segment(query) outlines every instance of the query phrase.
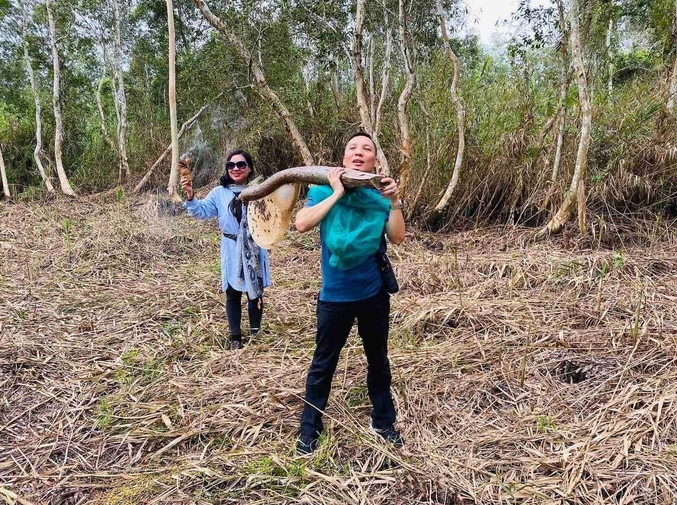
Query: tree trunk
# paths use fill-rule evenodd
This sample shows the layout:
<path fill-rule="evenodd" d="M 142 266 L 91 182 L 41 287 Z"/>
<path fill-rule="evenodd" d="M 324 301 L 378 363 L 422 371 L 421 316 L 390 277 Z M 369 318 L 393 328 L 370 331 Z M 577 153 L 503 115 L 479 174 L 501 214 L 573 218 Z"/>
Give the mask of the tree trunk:
<path fill-rule="evenodd" d="M 392 44 L 392 31 L 389 27 L 386 32 L 386 42 L 384 60 L 382 72 L 381 87 L 381 91 L 379 100 L 375 110 L 374 119 L 374 131 L 376 135 L 380 134 L 381 118 L 382 109 L 386 99 L 391 67 Z M 387 9 L 386 11 L 385 18 L 386 25 L 388 25 Z"/>
<path fill-rule="evenodd" d="M 400 149 L 401 159 L 398 171 L 399 181 L 399 189 L 402 199 L 406 197 L 410 172 L 411 148 L 411 138 L 409 126 L 408 111 L 408 105 L 412 95 L 416 79 L 416 73 L 413 65 L 409 46 L 407 42 L 407 35 L 406 18 L 404 4 L 404 0 L 399 0 L 399 34 L 400 44 L 406 76 L 406 81 L 405 86 L 398 99 L 398 121 L 400 129 L 401 144 Z"/>
<path fill-rule="evenodd" d="M 387 26 L 381 81 L 381 90 L 377 105 L 375 90 L 372 93 L 372 106 L 376 104 L 371 116 L 372 120 L 373 129 L 372 133 L 377 151 L 378 160 L 382 171 L 386 174 L 390 174 L 390 169 L 387 157 L 380 143 L 380 135 L 382 108 L 386 100 L 391 68 L 392 46 L 393 46 L 392 33 L 389 20 L 387 7 L 384 0 L 384 26 Z"/>
<path fill-rule="evenodd" d="M 24 56 L 26 67 L 30 82 L 35 106 L 36 130 L 36 144 L 33 155 L 36 164 L 41 177 L 44 182 L 48 192 L 53 194 L 54 188 L 49 177 L 48 177 L 40 158 L 42 147 L 41 109 L 37 85 L 32 67 L 32 65 L 28 50 L 26 11 L 24 9 L 23 18 L 23 40 Z"/>
<path fill-rule="evenodd" d="M 313 105 L 310 100 L 311 93 L 310 84 L 310 79 L 308 75 L 304 72 L 303 76 L 305 85 L 306 97 L 306 103 L 310 117 L 313 118 L 315 117 L 315 111 Z"/>
<path fill-rule="evenodd" d="M 559 95 L 557 117 L 557 122 L 558 126 L 557 133 L 556 148 L 550 181 L 554 184 L 558 176 L 559 170 L 561 163 L 561 156 L 565 126 L 566 114 L 566 99 L 568 92 L 571 76 L 571 72 L 567 70 L 567 66 L 563 66 L 563 72 Z"/>
<path fill-rule="evenodd" d="M 127 115 L 127 108 L 125 88 L 121 65 L 121 45 L 119 0 L 114 0 L 113 4 L 114 8 L 115 29 L 113 66 L 114 74 L 114 78 L 117 82 L 117 91 L 115 97 L 116 103 L 119 103 L 119 113 L 117 130 L 118 138 L 118 152 L 122 169 L 124 173 L 125 177 L 129 178 L 130 172 L 126 147 Z"/>
<path fill-rule="evenodd" d="M 105 78 L 105 73 L 102 73 L 97 87 L 96 96 L 97 108 L 100 116 L 102 133 L 105 140 L 110 146 L 113 151 L 118 152 L 117 147 L 114 141 L 110 136 L 107 129 L 106 125 L 105 114 L 103 108 L 101 97 L 101 92 Z"/>
<path fill-rule="evenodd" d="M 4 195 L 7 199 L 11 198 L 11 195 L 7 178 L 3 155 L 2 151 L 2 147 L 0 144 L 0 177 L 2 181 L 2 187 Z"/>
<path fill-rule="evenodd" d="M 368 51 L 369 86 L 370 94 L 369 98 L 370 102 L 370 116 L 372 120 L 372 127 L 375 122 L 376 112 L 376 93 L 375 86 L 374 73 L 375 59 L 374 54 L 375 48 L 374 38 L 373 36 L 369 38 Z"/>
<path fill-rule="evenodd" d="M 612 13 L 609 22 L 606 38 L 606 45 L 608 64 L 608 81 L 607 86 L 609 97 L 610 97 L 613 91 L 613 76 L 614 68 L 613 64 L 612 43 L 612 37 L 614 25 L 613 18 L 613 11 Z M 613 10 L 613 2 L 611 2 L 611 7 Z"/>
<path fill-rule="evenodd" d="M 59 179 L 62 192 L 69 196 L 76 196 L 76 195 L 69 182 L 63 166 L 61 146 L 63 135 L 63 126 L 59 100 L 60 74 L 56 32 L 55 24 L 51 9 L 50 0 L 46 0 L 46 8 L 47 8 L 51 47 L 53 63 L 53 106 L 55 118 L 55 130 L 54 151 L 56 169 Z"/>
<path fill-rule="evenodd" d="M 268 85 L 263 70 L 255 61 L 252 57 L 251 53 L 238 37 L 233 33 L 229 29 L 223 22 L 212 13 L 204 0 L 192 0 L 209 23 L 224 36 L 229 43 L 237 52 L 244 61 L 251 69 L 255 79 L 258 91 L 274 110 L 278 117 L 282 120 L 305 164 L 309 166 L 314 164 L 313 158 L 300 132 L 296 126 L 291 114 L 280 99 Z"/>
<path fill-rule="evenodd" d="M 364 79 L 364 74 L 362 66 L 362 44 L 365 14 L 365 0 L 357 0 L 355 20 L 355 35 L 352 48 L 352 63 L 362 130 L 371 135 L 377 150 L 377 156 L 382 171 L 389 175 L 389 164 L 385 152 L 380 144 L 379 136 L 380 130 L 380 112 L 385 98 L 386 88 L 382 87 L 379 105 L 375 107 L 376 101 L 373 74 L 373 54 L 369 65 L 371 88 L 371 107 Z M 382 83 L 387 82 L 389 78 L 392 38 L 389 28 L 386 37 L 386 47 L 382 79 Z M 387 9 L 384 9 L 385 15 L 385 25 L 388 26 Z"/>
<path fill-rule="evenodd" d="M 580 107 L 582 119 L 579 144 L 574 172 L 570 187 L 558 211 L 544 228 L 539 231 L 538 236 L 559 232 L 570 219 L 576 205 L 578 208 L 580 234 L 586 233 L 586 205 L 585 182 L 587 170 L 587 158 L 590 142 L 592 123 L 592 116 L 590 100 L 588 93 L 585 69 L 582 57 L 582 44 L 580 39 L 579 20 L 579 0 L 572 0 L 571 5 L 570 19 L 571 29 L 570 39 L 573 64 L 578 82 Z"/>
<path fill-rule="evenodd" d="M 458 58 L 452 50 L 446 28 L 445 17 L 445 13 L 440 0 L 437 0 L 437 9 L 440 20 L 440 24 L 445 50 L 453 65 L 454 70 L 452 84 L 450 89 L 453 103 L 455 104 L 457 113 L 458 143 L 458 149 L 451 180 L 442 198 L 435 208 L 437 212 L 443 211 L 447 206 L 459 182 L 463 160 L 465 147 L 465 112 L 463 103 L 458 94 L 458 86 L 460 70 L 460 63 Z"/>
<path fill-rule="evenodd" d="M 362 56 L 363 34 L 365 14 L 365 0 L 357 0 L 355 20 L 355 34 L 352 51 L 353 61 L 354 78 L 356 87 L 356 96 L 361 119 L 361 128 L 371 135 L 373 125 L 369 107 L 362 65 Z"/>
<path fill-rule="evenodd" d="M 558 127 L 557 132 L 555 153 L 550 180 L 550 185 L 543 203 L 542 208 L 546 209 L 549 207 L 559 173 L 566 119 L 566 99 L 572 74 L 574 69 L 572 64 L 568 63 L 568 55 L 569 31 L 566 24 L 564 5 L 561 0 L 557 0 L 557 6 L 559 13 L 559 19 L 560 29 L 562 36 L 562 42 L 560 50 L 561 54 L 562 72 L 560 86 L 557 116 L 557 121 Z"/>
<path fill-rule="evenodd" d="M 334 99 L 335 106 L 337 111 L 340 111 L 341 99 L 340 87 L 338 75 L 338 62 L 332 62 L 329 72 L 330 72 L 329 79 L 330 77 L 330 85 Z"/>
<path fill-rule="evenodd" d="M 670 81 L 669 91 L 669 95 L 667 103 L 667 107 L 669 111 L 674 114 L 675 108 L 675 101 L 677 97 L 677 55 L 676 53 Z M 675 2 L 675 17 L 673 23 L 673 39 L 676 41 L 675 44 L 677 47 L 677 0 Z"/>
<path fill-rule="evenodd" d="M 170 174 L 168 188 L 168 192 L 171 199 L 177 203 L 181 201 L 178 191 L 179 170 L 178 168 L 179 152 L 177 126 L 176 95 L 175 82 L 175 44 L 174 17 L 172 0 L 166 1 L 168 19 L 169 65 L 169 95 L 170 117 L 171 135 L 172 157 Z"/>
<path fill-rule="evenodd" d="M 426 163 L 426 170 L 421 176 L 421 180 L 414 197 L 407 205 L 408 209 L 406 218 L 410 219 L 420 198 L 427 177 L 431 170 L 431 159 L 430 136 L 430 116 L 423 102 L 424 101 L 419 101 L 419 106 L 425 117 L 425 141 Z"/>

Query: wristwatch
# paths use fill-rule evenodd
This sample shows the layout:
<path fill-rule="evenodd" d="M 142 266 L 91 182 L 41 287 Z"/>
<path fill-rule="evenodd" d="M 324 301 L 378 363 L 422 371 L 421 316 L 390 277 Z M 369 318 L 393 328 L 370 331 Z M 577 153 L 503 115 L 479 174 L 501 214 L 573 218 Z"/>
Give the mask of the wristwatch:
<path fill-rule="evenodd" d="M 403 206 L 403 203 L 401 199 L 397 204 L 391 204 L 390 210 L 402 210 Z"/>

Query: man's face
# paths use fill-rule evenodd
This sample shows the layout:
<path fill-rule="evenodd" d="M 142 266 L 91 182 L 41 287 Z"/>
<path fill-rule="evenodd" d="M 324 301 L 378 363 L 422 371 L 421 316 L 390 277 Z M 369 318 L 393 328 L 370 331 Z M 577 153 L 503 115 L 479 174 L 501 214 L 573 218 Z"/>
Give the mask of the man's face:
<path fill-rule="evenodd" d="M 343 166 L 347 168 L 351 168 L 370 173 L 373 172 L 376 165 L 376 150 L 373 141 L 367 137 L 363 136 L 357 136 L 349 140 L 344 152 Z"/>

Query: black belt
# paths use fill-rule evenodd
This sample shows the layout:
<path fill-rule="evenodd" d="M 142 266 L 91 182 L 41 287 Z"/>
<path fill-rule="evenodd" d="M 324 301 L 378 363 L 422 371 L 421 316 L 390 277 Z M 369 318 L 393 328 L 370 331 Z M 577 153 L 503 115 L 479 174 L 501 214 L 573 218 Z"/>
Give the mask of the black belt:
<path fill-rule="evenodd" d="M 225 233 L 223 233 L 223 236 L 232 240 L 237 241 L 237 235 L 233 234 Z"/>

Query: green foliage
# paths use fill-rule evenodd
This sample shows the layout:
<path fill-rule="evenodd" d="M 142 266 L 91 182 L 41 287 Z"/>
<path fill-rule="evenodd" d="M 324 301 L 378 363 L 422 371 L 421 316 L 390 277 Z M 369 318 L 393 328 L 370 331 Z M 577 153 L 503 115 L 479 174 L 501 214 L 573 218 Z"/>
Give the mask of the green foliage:
<path fill-rule="evenodd" d="M 554 153 L 556 127 L 541 140 L 543 126 L 557 113 L 559 80 L 569 61 L 562 62 L 559 16 L 553 2 L 537 8 L 521 1 L 515 17 L 521 30 L 500 49 L 486 50 L 474 36 L 454 38 L 466 14 L 461 2 L 443 1 L 452 35 L 451 45 L 461 62 L 459 93 L 465 108 L 466 151 L 460 183 L 447 214 L 430 217 L 431 226 L 444 226 L 462 216 L 473 222 L 514 219 L 539 224 L 550 212 L 540 207 Z M 588 79 L 593 105 L 593 133 L 588 162 L 589 204 L 603 211 L 607 205 L 625 205 L 620 199 L 669 213 L 671 192 L 677 185 L 677 173 L 666 165 L 669 155 L 659 151 L 677 136 L 677 128 L 665 119 L 666 75 L 675 54 L 672 30 L 674 5 L 668 0 L 620 0 L 612 2 L 588 1 L 581 17 Z M 227 2 L 216 0 L 209 7 L 243 43 L 265 71 L 268 84 L 285 104 L 319 165 L 340 163 L 344 138 L 360 126 L 350 55 L 355 2 L 306 0 Z M 250 65 L 207 23 L 191 1 L 175 2 L 178 120 L 180 125 L 206 103 L 211 104 L 196 126 L 180 140 L 181 153 L 202 145 L 220 154 L 237 145 L 253 152 L 258 171 L 265 176 L 302 162 L 279 117 L 254 87 Z M 108 134 L 116 138 L 117 118 L 110 68 L 101 61 L 102 43 L 112 57 L 111 34 L 98 28 L 112 24 L 111 6 L 96 0 L 81 2 L 66 0 L 55 5 L 62 78 L 60 99 L 64 118 L 63 160 L 67 174 L 82 194 L 118 186 L 118 156 L 104 136 L 95 97 L 100 76 L 105 75 L 101 98 Z M 433 0 L 410 3 L 407 12 L 408 42 L 414 46 L 418 83 L 408 109 L 412 138 L 411 189 L 423 188 L 413 209 L 415 217 L 426 215 L 447 185 L 456 160 L 458 142 L 456 110 L 449 91 L 453 69 L 439 39 L 439 22 Z M 122 61 L 128 107 L 127 150 L 134 179 L 144 173 L 169 143 L 166 5 L 155 0 L 142 0 L 122 9 Z M 21 42 L 21 12 L 6 1 L 0 5 L 0 135 L 11 184 L 22 198 L 38 196 L 42 183 L 32 158 L 35 144 L 35 108 L 26 73 Z M 386 30 L 394 34 L 391 80 L 382 111 L 380 141 L 395 172 L 401 157 L 396 103 L 405 83 L 397 23 L 398 1 L 368 3 L 365 24 L 365 77 L 369 86 L 369 63 L 373 61 L 374 91 L 379 94 Z M 43 4 L 29 13 L 27 43 L 42 106 L 43 148 L 48 159 L 53 160 L 54 119 L 51 104 L 52 69 Z M 578 89 L 574 78 L 566 96 L 567 115 L 561 171 L 553 186 L 555 201 L 563 195 L 576 155 L 579 123 Z M 606 191 L 619 183 L 621 161 L 630 173 L 639 172 L 643 183 L 625 192 Z M 163 184 L 168 170 L 167 161 L 151 184 Z M 610 19 L 615 27 L 610 50 L 605 42 Z M 611 97 L 607 88 L 609 66 L 612 62 L 614 86 Z M 215 180 L 221 169 L 214 167 L 204 180 Z M 647 151 L 656 155 L 643 164 Z M 122 201 L 124 194 L 116 192 L 116 201 Z"/>

